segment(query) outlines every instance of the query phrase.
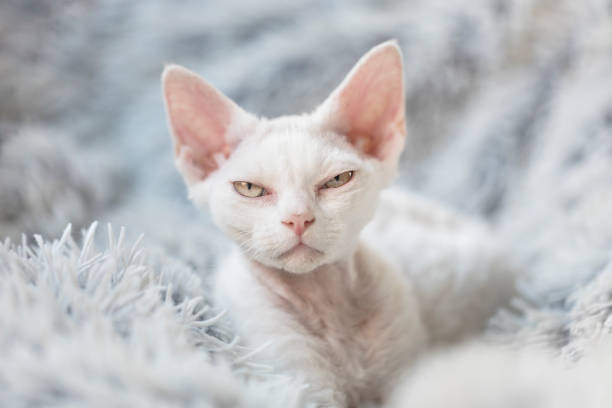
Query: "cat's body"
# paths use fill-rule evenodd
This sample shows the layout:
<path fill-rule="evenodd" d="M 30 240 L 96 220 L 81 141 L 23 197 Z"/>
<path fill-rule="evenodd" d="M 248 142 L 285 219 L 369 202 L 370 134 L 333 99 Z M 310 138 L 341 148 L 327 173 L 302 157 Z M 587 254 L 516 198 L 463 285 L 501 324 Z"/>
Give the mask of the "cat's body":
<path fill-rule="evenodd" d="M 391 189 L 383 194 L 377 213 L 365 230 L 355 252 L 341 262 L 323 266 L 307 274 L 290 274 L 252 262 L 238 251 L 227 257 L 216 273 L 216 299 L 218 304 L 232 311 L 237 329 L 252 348 L 265 347 L 259 355 L 266 361 L 272 361 L 280 369 L 294 371 L 310 387 L 309 398 L 316 403 L 332 400 L 334 405 L 341 406 L 366 400 L 379 401 L 384 399 L 413 359 L 426 348 L 439 343 L 447 343 L 478 332 L 497 307 L 507 301 L 513 289 L 513 278 L 495 241 L 485 227 L 436 204 L 398 189 Z"/>
<path fill-rule="evenodd" d="M 310 401 L 319 406 L 354 406 L 364 401 L 380 401 L 427 343 L 450 340 L 480 327 L 496 306 L 505 300 L 510 292 L 506 273 L 497 263 L 497 253 L 483 229 L 423 202 L 395 192 L 364 234 L 369 244 L 360 239 L 360 232 L 374 215 L 380 191 L 392 181 L 405 138 L 402 63 L 398 47 L 388 42 L 371 50 L 324 103 L 311 115 L 281 117 L 273 120 L 257 118 L 245 112 L 199 77 L 180 67 L 167 67 L 163 78 L 165 99 L 179 169 L 185 178 L 193 202 L 200 206 L 209 205 L 215 223 L 240 246 L 240 251 L 228 257 L 218 270 L 216 292 L 219 304 L 228 308 L 242 337 L 254 348 L 267 344 L 260 354 L 280 370 L 302 380 Z M 439 252 L 438 262 L 415 262 L 423 248 Z"/>
<path fill-rule="evenodd" d="M 514 281 L 517 277 L 517 270 L 511 267 L 500 244 L 486 225 L 423 197 L 416 196 L 398 188 L 391 188 L 382 192 L 378 208 L 373 219 L 362 232 L 362 239 L 378 252 L 385 255 L 388 262 L 408 280 L 418 301 L 422 320 L 427 330 L 432 346 L 456 341 L 482 331 L 488 319 L 496 309 L 507 302 L 514 293 Z"/>
<path fill-rule="evenodd" d="M 267 346 L 260 353 L 261 359 L 294 376 L 309 387 L 306 400 L 318 406 L 354 406 L 361 401 L 381 401 L 400 378 L 400 374 L 425 346 L 427 333 L 421 322 L 416 298 L 409 291 L 405 281 L 377 254 L 362 243 L 348 259 L 335 263 L 322 266 L 307 274 L 291 274 L 256 264 L 235 253 L 218 271 L 217 294 L 221 304 L 233 311 L 238 332 L 243 334 L 251 347 Z"/>

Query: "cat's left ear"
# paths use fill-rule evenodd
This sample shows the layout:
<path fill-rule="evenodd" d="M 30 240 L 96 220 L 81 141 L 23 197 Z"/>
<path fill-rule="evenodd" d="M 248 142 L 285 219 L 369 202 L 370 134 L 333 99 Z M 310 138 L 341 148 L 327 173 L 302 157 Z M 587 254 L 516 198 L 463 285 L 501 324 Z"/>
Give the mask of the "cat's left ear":
<path fill-rule="evenodd" d="M 403 65 L 401 52 L 395 41 L 388 41 L 373 48 L 360 59 L 343 81 L 313 114 L 320 120 L 324 127 L 346 136 L 349 142 L 365 154 L 386 162 L 396 163 L 404 146 L 406 134 L 404 103 Z"/>

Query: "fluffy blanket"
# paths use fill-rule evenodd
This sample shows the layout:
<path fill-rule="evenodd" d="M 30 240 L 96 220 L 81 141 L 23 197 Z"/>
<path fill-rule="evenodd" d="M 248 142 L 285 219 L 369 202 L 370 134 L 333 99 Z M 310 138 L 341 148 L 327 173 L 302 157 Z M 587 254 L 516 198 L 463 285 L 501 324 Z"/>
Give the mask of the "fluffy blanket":
<path fill-rule="evenodd" d="M 38 0 L 0 2 L 0 217 L 0 346 L 0 406 L 57 406 L 300 406 L 304 391 L 257 359 L 257 350 L 246 350 L 232 332 L 231 323 L 209 301 L 208 275 L 228 245 L 206 214 L 191 208 L 173 164 L 159 87 L 162 64 L 175 61 L 200 73 L 250 111 L 269 116 L 311 110 L 330 91 L 365 50 L 384 39 L 397 38 L 405 56 L 409 143 L 402 159 L 398 184 L 489 222 L 522 273 L 518 283 L 520 295 L 507 310 L 501 310 L 478 342 L 425 355 L 389 402 L 393 406 L 522 407 L 605 406 L 612 403 L 605 381 L 612 372 L 611 346 L 612 262 L 612 10 L 608 1 L 537 0 L 284 2 L 272 0 L 251 5 L 232 0 L 221 3 Z M 94 220 L 128 228 L 97 234 Z"/>

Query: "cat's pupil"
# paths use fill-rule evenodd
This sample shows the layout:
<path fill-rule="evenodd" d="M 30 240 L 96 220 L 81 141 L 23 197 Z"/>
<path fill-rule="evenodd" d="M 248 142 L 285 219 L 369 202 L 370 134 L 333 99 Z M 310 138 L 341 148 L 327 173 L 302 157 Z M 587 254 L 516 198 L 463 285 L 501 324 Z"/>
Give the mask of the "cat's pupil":
<path fill-rule="evenodd" d="M 251 190 L 252 186 L 252 183 L 248 182 L 247 185 L 247 189 L 250 190 Z"/>
<path fill-rule="evenodd" d="M 338 176 L 335 176 L 335 180 L 338 181 L 339 181 L 340 177 L 340 175 L 336 175 Z"/>

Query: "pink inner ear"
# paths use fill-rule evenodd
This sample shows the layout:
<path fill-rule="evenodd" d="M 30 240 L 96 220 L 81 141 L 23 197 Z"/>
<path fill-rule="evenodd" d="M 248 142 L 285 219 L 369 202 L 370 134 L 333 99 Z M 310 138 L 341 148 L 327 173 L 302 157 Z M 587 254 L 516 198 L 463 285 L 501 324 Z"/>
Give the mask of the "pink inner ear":
<path fill-rule="evenodd" d="M 190 160 L 190 163 L 183 163 L 199 174 L 197 178 L 204 178 L 218 168 L 216 156 L 221 155 L 228 157 L 232 149 L 226 139 L 226 134 L 232 119 L 233 114 L 237 107 L 226 97 L 198 76 L 181 67 L 168 67 L 163 76 L 164 95 L 171 128 L 175 141 L 175 153 L 178 158 Z"/>
<path fill-rule="evenodd" d="M 340 87 L 338 95 L 338 108 L 344 127 L 343 131 L 350 142 L 365 153 L 383 160 L 389 157 L 393 150 L 402 148 L 405 135 L 403 81 L 403 72 L 401 56 L 396 45 L 392 43 L 386 43 L 375 48 L 363 57 Z"/>

